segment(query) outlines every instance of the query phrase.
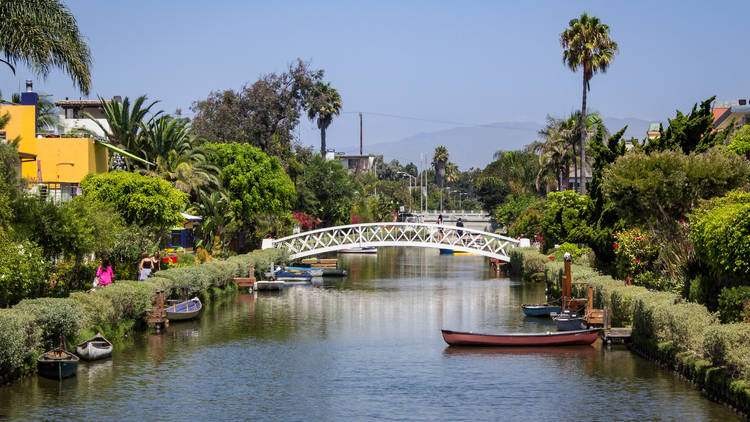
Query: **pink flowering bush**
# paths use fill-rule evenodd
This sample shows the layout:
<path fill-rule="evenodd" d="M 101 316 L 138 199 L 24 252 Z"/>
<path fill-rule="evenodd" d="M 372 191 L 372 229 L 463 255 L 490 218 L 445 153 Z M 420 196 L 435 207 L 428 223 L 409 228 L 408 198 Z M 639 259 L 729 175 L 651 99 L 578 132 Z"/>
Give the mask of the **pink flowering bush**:
<path fill-rule="evenodd" d="M 659 255 L 659 247 L 652 232 L 633 227 L 634 228 L 614 233 L 615 238 L 615 242 L 612 246 L 615 253 L 615 267 L 617 277 L 626 280 L 636 280 L 638 276 L 647 272 L 653 272 Z"/>

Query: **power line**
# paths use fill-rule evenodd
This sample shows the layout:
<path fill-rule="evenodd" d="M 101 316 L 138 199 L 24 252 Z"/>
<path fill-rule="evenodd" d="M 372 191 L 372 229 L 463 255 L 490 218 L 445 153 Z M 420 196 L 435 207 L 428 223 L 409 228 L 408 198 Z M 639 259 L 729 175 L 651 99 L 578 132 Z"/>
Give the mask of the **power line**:
<path fill-rule="evenodd" d="M 421 118 L 417 117 L 375 112 L 367 112 L 351 111 L 349 112 L 342 112 L 342 114 L 364 114 L 385 117 L 396 118 L 406 120 L 411 120 L 429 122 L 433 123 L 448 124 L 469 127 L 481 127 L 499 129 L 526 131 L 530 130 L 536 132 L 536 130 L 534 129 L 521 128 L 496 124 L 479 124 L 444 120 Z"/>

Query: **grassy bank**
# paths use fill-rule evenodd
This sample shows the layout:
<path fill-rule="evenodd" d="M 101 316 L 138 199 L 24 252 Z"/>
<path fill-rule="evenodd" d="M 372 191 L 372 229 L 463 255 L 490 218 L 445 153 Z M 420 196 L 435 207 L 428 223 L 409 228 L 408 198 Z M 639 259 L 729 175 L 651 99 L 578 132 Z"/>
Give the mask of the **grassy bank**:
<path fill-rule="evenodd" d="M 703 305 L 686 302 L 677 295 L 665 292 L 651 291 L 643 287 L 628 285 L 607 275 L 602 275 L 588 266 L 572 264 L 571 271 L 573 280 L 586 282 L 594 287 L 594 307 L 612 309 L 612 326 L 629 326 L 633 328 L 632 349 L 637 353 L 681 374 L 714 400 L 726 403 L 745 415 L 750 414 L 750 323 L 721 324 L 716 314 L 712 314 Z M 550 262 L 547 257 L 531 249 L 521 249 L 511 255 L 511 268 L 522 271 L 525 279 L 534 280 L 545 279 L 550 290 L 559 292 L 560 280 L 563 274 L 563 262 Z M 584 286 L 574 286 L 574 296 L 585 297 Z M 537 271 L 529 275 L 524 271 Z"/>
<path fill-rule="evenodd" d="M 118 340 L 130 331 L 145 328 L 146 310 L 153 306 L 156 291 L 176 286 L 184 287 L 191 296 L 198 296 L 205 304 L 217 296 L 237 289 L 232 279 L 239 276 L 247 276 L 249 267 L 255 266 L 256 272 L 269 267 L 271 262 L 279 262 L 282 253 L 277 250 L 259 250 L 224 260 L 161 271 L 144 282 L 130 281 L 118 281 L 114 284 L 90 293 L 78 292 L 72 294 L 67 298 L 44 298 L 24 300 L 9 309 L 0 309 L 0 384 L 32 372 L 36 369 L 36 359 L 40 354 L 57 346 L 59 333 L 64 333 L 70 346 L 91 336 L 97 332 L 101 332 L 112 341 Z"/>

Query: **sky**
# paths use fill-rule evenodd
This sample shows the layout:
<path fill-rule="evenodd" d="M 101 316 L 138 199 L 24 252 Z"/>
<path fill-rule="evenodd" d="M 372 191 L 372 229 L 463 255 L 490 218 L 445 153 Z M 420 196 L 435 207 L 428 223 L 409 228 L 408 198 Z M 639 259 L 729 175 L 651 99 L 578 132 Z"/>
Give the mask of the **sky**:
<path fill-rule="evenodd" d="M 611 37 L 619 44 L 619 52 L 607 73 L 593 77 L 587 107 L 609 117 L 665 121 L 679 109 L 686 112 L 696 103 L 714 95 L 722 101 L 750 97 L 750 56 L 748 52 L 750 1 L 641 1 L 417 1 L 275 2 L 241 1 L 133 1 L 66 0 L 93 53 L 92 88 L 89 98 L 143 95 L 160 102 L 159 108 L 171 114 L 177 109 L 190 116 L 191 103 L 206 98 L 210 92 L 241 88 L 267 73 L 284 71 L 298 57 L 325 71 L 325 78 L 342 95 L 343 111 L 327 131 L 328 147 L 352 152 L 359 144 L 359 112 L 364 112 L 364 145 L 391 142 L 421 133 L 500 122 L 543 122 L 547 114 L 560 117 L 581 108 L 582 72 L 572 72 L 563 64 L 559 36 L 571 19 L 586 11 L 611 27 Z M 52 94 L 52 99 L 83 98 L 66 74 L 55 70 L 44 80 L 20 65 L 15 76 L 6 68 L 0 69 L 0 89 L 6 98 L 31 78 L 37 92 Z M 304 118 L 296 134 L 303 145 L 320 146 L 319 130 Z"/>

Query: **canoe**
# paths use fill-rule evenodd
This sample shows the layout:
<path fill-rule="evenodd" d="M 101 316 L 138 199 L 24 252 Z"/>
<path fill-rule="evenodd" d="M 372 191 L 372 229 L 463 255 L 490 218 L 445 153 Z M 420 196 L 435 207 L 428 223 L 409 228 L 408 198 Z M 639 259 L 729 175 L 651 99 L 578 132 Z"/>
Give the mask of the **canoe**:
<path fill-rule="evenodd" d="M 279 281 L 309 281 L 312 279 L 312 275 L 309 271 L 301 273 L 296 273 L 288 271 L 285 271 L 281 269 L 278 269 L 273 272 L 266 272 L 263 274 L 265 278 L 278 280 Z"/>
<path fill-rule="evenodd" d="M 94 337 L 76 346 L 76 354 L 82 359 L 90 361 L 107 358 L 111 356 L 112 352 L 112 344 L 101 335 L 101 333 L 97 333 Z"/>
<path fill-rule="evenodd" d="M 375 247 L 355 247 L 357 248 L 353 248 L 343 249 L 338 251 L 339 253 L 348 254 L 376 254 L 377 252 L 377 248 Z"/>
<path fill-rule="evenodd" d="M 441 330 L 444 339 L 450 346 L 483 346 L 506 347 L 527 347 L 550 346 L 589 345 L 593 343 L 600 333 L 601 329 L 593 329 L 559 332 L 533 333 L 509 334 L 483 334 L 467 332 L 460 332 L 448 330 Z"/>
<path fill-rule="evenodd" d="M 585 327 L 587 322 L 585 318 L 576 313 L 572 313 L 567 310 L 563 312 L 552 316 L 553 319 L 556 323 L 558 331 L 569 331 L 580 330 Z"/>
<path fill-rule="evenodd" d="M 168 320 L 172 321 L 183 320 L 187 320 L 195 318 L 198 316 L 202 308 L 202 304 L 196 296 L 195 298 L 173 305 L 165 309 Z"/>
<path fill-rule="evenodd" d="M 482 256 L 471 252 L 459 251 L 453 251 L 453 255 L 460 256 Z"/>
<path fill-rule="evenodd" d="M 542 304 L 522 304 L 522 309 L 525 315 L 530 316 L 549 317 L 551 312 L 555 312 L 557 313 L 561 312 L 561 307 L 556 305 Z"/>
<path fill-rule="evenodd" d="M 57 348 L 42 355 L 37 359 L 37 366 L 38 374 L 43 377 L 55 380 L 61 380 L 75 375 L 78 367 L 79 358 L 73 354 L 66 351 L 61 348 Z"/>

